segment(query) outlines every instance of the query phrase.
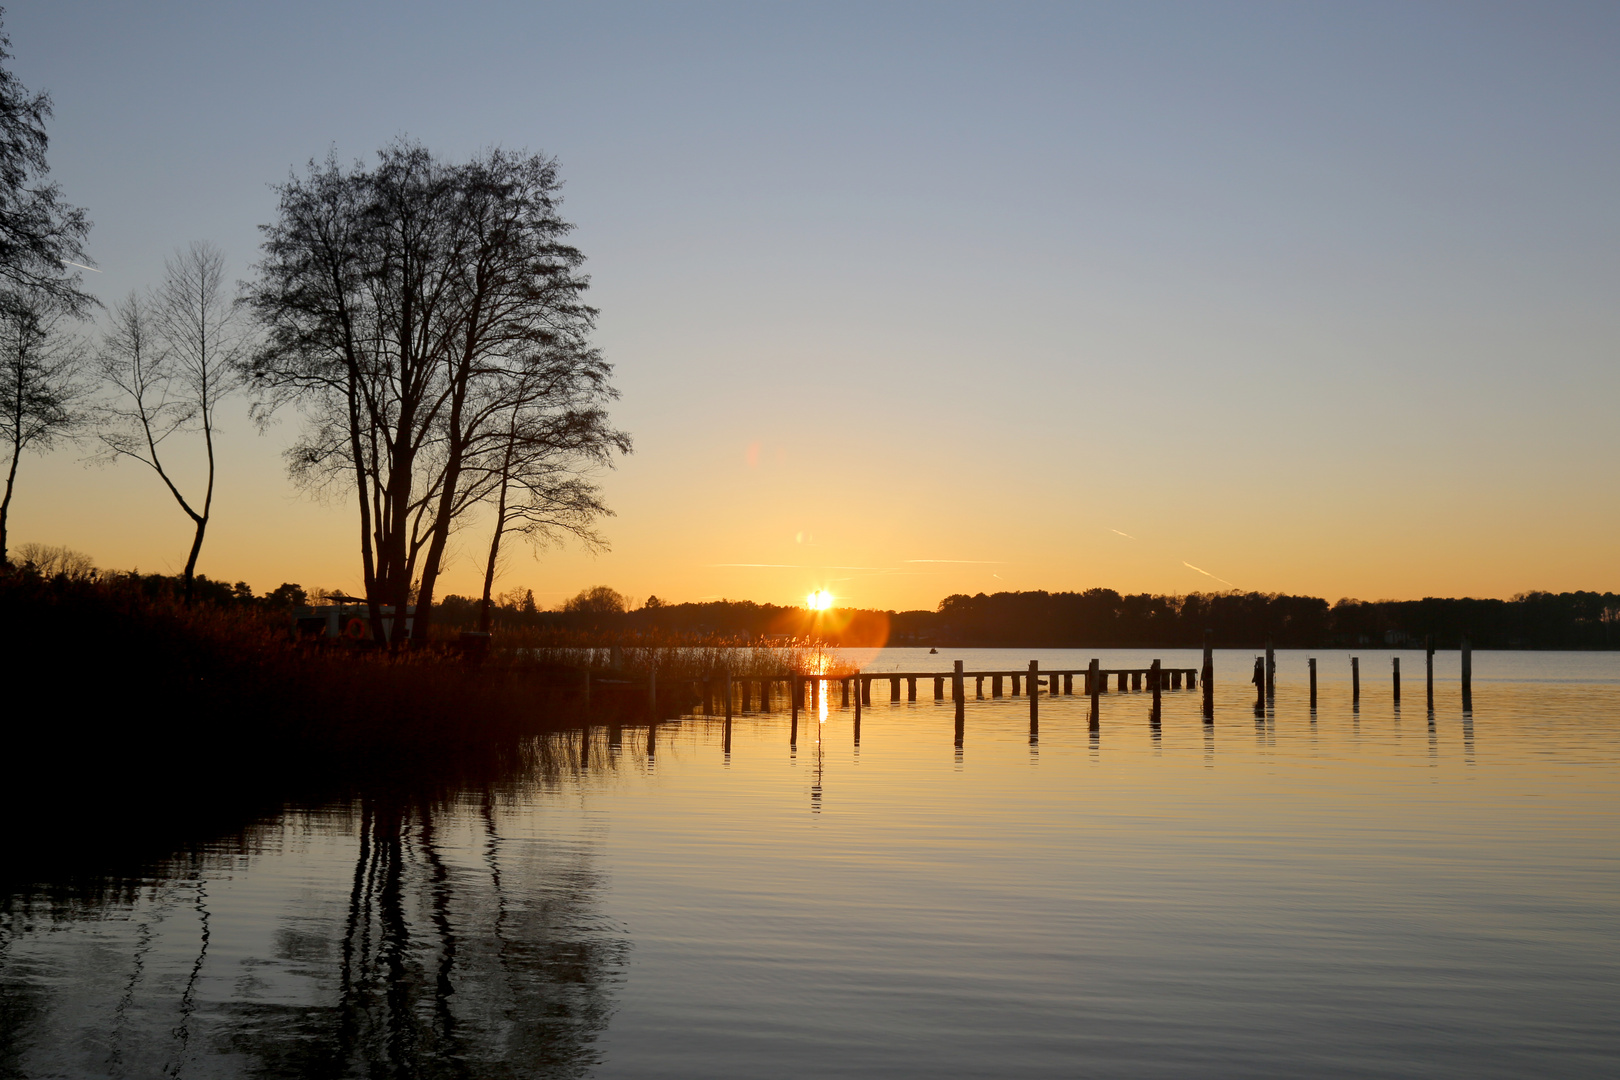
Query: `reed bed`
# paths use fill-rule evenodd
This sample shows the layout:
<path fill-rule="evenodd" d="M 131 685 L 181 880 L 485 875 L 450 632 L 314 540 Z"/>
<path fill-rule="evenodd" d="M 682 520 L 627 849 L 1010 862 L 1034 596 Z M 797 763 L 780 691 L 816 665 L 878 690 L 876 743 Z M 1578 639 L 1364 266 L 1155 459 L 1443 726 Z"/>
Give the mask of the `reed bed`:
<path fill-rule="evenodd" d="M 752 639 L 710 635 L 686 635 L 657 631 L 633 635 L 553 629 L 526 629 L 495 634 L 490 659 L 517 667 L 526 663 L 549 669 L 565 668 L 643 681 L 655 671 L 660 682 L 677 682 L 716 678 L 729 674 L 736 679 L 789 676 L 839 678 L 854 675 L 858 668 L 836 655 L 825 643 L 807 639 Z"/>

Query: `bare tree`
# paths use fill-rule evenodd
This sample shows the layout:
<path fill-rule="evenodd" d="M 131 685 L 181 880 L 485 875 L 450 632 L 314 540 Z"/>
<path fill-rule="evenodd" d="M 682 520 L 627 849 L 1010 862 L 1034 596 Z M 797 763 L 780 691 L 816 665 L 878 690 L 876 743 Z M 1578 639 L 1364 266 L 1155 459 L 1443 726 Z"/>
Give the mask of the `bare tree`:
<path fill-rule="evenodd" d="M 436 584 L 450 533 L 488 492 L 488 471 L 474 465 L 505 425 L 506 387 L 560 340 L 584 340 L 596 313 L 579 299 L 589 282 L 577 272 L 584 256 L 562 240 L 572 228 L 558 214 L 560 183 L 555 162 L 543 156 L 492 150 L 462 165 L 442 161 L 416 143 L 399 142 L 379 152 L 377 166 L 342 168 L 333 157 L 283 186 L 278 221 L 265 227 L 264 253 L 249 299 L 267 336 L 250 365 L 262 418 L 286 404 L 300 408 L 306 421 L 302 439 L 288 454 L 292 475 L 307 485 L 352 484 L 360 514 L 362 567 L 375 637 L 383 638 L 381 606 L 417 603 L 414 638 L 427 638 Z M 403 640 L 404 619 L 394 619 L 394 645 Z"/>
<path fill-rule="evenodd" d="M 0 569 L 7 565 L 9 514 L 20 460 L 24 452 L 48 450 L 57 437 L 73 432 L 83 421 L 85 345 L 66 328 L 74 313 L 41 290 L 0 292 L 0 428 L 9 453 L 9 465 L 0 512 Z"/>
<path fill-rule="evenodd" d="M 108 458 L 133 458 L 153 470 L 193 525 L 193 536 L 183 575 L 185 600 L 192 599 L 195 571 L 211 515 L 216 477 L 215 441 L 219 403 L 240 385 L 239 361 L 244 342 L 226 282 L 223 255 L 207 242 L 196 242 L 166 259 L 163 283 L 148 297 L 132 294 L 114 307 L 111 329 L 104 338 L 100 367 L 102 378 L 115 395 L 101 411 L 100 438 Z M 175 478 L 171 439 L 183 433 L 200 439 L 204 474 L 200 499 L 195 492 L 188 498 Z"/>
<path fill-rule="evenodd" d="M 47 93 L 30 94 L 5 64 L 12 59 L 9 36 L 0 30 L 0 275 L 11 288 L 49 298 L 58 308 L 79 316 L 96 306 L 95 299 L 80 289 L 81 275 L 71 266 L 89 261 L 83 247 L 91 226 L 83 210 L 64 204 L 58 185 L 48 182 L 46 119 L 52 114 L 51 101 Z"/>
<path fill-rule="evenodd" d="M 65 546 L 31 542 L 19 545 L 16 550 L 18 563 L 25 568 L 32 567 L 33 571 L 46 578 L 62 577 L 71 581 L 80 582 L 92 580 L 96 577 L 97 571 L 91 556 Z"/>

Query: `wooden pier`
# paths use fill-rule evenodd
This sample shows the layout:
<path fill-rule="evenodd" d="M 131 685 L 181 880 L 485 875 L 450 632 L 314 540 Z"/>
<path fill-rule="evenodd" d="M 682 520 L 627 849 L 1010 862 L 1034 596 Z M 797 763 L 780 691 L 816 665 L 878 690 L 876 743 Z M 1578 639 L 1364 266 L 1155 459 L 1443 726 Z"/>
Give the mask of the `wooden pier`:
<path fill-rule="evenodd" d="M 1041 669 L 1033 660 L 1027 669 L 963 670 L 959 664 L 952 672 L 922 671 L 873 672 L 821 677 L 788 672 L 773 675 L 740 677 L 727 673 L 692 683 L 705 715 L 717 715 L 716 698 L 728 719 L 740 697 L 741 711 L 749 713 L 756 687 L 759 712 L 770 711 L 774 688 L 785 688 L 791 712 L 796 716 L 800 709 L 819 706 L 823 684 L 837 684 L 840 708 L 849 707 L 852 697 L 857 715 L 872 704 L 872 684 L 887 682 L 889 703 L 918 701 L 918 681 L 931 685 L 933 700 L 967 701 L 967 680 L 973 681 L 973 698 L 979 700 L 1010 697 L 1097 696 L 1111 692 L 1146 691 L 1157 695 L 1167 690 L 1197 689 L 1200 668 L 1166 668 L 1157 661 L 1142 668 L 1102 668 L 1094 662 L 1087 668 Z M 1203 670 L 1207 693 L 1212 667 L 1206 663 Z"/>
<path fill-rule="evenodd" d="M 784 688 L 795 725 L 801 708 L 819 708 L 824 685 L 830 698 L 834 683 L 837 687 L 839 709 L 853 707 L 857 731 L 863 710 L 872 706 L 874 684 L 888 683 L 888 703 L 917 702 L 919 681 L 931 688 L 933 701 L 953 701 L 960 721 L 971 679 L 973 700 L 1026 696 L 1030 703 L 1031 737 L 1034 733 L 1039 698 L 1082 695 L 1091 698 L 1090 723 L 1094 731 L 1099 721 L 1099 698 L 1111 692 L 1149 692 L 1153 701 L 1151 720 L 1157 724 L 1162 692 L 1197 689 L 1202 678 L 1204 722 L 1213 723 L 1213 655 L 1206 636 L 1202 667 L 1167 668 L 1155 659 L 1147 667 L 1103 668 L 1095 658 L 1086 668 L 1042 669 L 1035 660 L 1022 669 L 966 670 L 958 660 L 951 671 L 917 671 L 860 672 L 820 676 L 791 672 L 741 677 L 726 671 L 691 683 L 704 715 L 716 715 L 716 698 L 727 721 L 739 705 L 742 712 L 772 712 L 774 690 Z M 1264 716 L 1275 700 L 1276 660 L 1270 641 L 1255 659 L 1256 716 Z M 1472 712 L 1472 654 L 1466 638 L 1461 647 L 1464 712 Z M 1352 711 L 1359 714 L 1361 695 L 1359 657 L 1350 658 Z M 1309 706 L 1313 716 L 1317 707 L 1317 659 L 1307 658 Z M 1427 698 L 1433 714 L 1433 646 L 1425 641 Z M 1392 659 L 1392 698 L 1398 709 L 1400 701 L 1400 658 Z M 657 694 L 655 676 L 648 676 L 649 704 Z M 589 704 L 591 680 L 587 675 L 584 692 Z"/>

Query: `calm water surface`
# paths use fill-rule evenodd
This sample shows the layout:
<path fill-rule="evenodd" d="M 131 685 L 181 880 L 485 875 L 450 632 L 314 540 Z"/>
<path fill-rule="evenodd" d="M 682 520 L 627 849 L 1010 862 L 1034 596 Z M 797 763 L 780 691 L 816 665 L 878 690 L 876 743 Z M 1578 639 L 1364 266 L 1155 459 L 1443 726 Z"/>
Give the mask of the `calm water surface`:
<path fill-rule="evenodd" d="M 1169 692 L 1156 729 L 1144 693 L 1107 694 L 1097 737 L 1087 732 L 1084 698 L 1042 699 L 1034 738 L 1026 698 L 968 702 L 960 747 L 949 702 L 892 703 L 879 682 L 856 739 L 851 712 L 834 706 L 803 717 L 792 745 L 787 715 L 737 717 L 727 755 L 718 718 L 572 733 L 546 742 L 519 779 L 430 800 L 400 791 L 281 814 L 227 840 L 202 843 L 134 878 L 87 874 L 22 886 L 0 900 L 0 1076 L 1196 1077 L 1249 1076 L 1599 1077 L 1620 1071 L 1620 655 L 1475 653 L 1474 714 L 1460 712 L 1454 654 L 1439 655 L 1436 712 L 1425 711 L 1422 653 L 1403 652 L 1403 708 L 1391 703 L 1388 654 L 1362 650 L 1362 707 L 1351 710 L 1346 657 L 1322 652 L 1317 714 L 1307 708 L 1304 653 L 1280 652 L 1276 702 L 1255 716 L 1250 652 L 1219 651 L 1216 722 L 1201 722 L 1199 693 Z M 889 651 L 861 657 L 870 671 L 990 667 L 1146 665 L 1146 652 Z M 1162 652 L 1166 665 L 1197 666 L 1197 653 Z"/>

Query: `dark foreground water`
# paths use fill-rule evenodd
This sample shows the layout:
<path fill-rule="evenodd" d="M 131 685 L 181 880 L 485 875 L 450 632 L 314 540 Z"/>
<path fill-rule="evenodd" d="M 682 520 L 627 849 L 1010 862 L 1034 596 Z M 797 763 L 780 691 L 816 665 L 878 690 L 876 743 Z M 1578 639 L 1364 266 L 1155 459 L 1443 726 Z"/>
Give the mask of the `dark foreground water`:
<path fill-rule="evenodd" d="M 718 718 L 572 733 L 539 745 L 519 777 L 436 797 L 400 790 L 282 814 L 229 838 L 205 840 L 133 877 L 81 867 L 0 895 L 0 1076 L 1201 1077 L 1266 1076 L 1595 1077 L 1620 1075 L 1620 656 L 1476 653 L 1475 713 L 1460 712 L 1453 655 L 1441 657 L 1436 713 L 1425 711 L 1421 653 L 1403 653 L 1404 708 L 1391 704 L 1387 655 L 1364 651 L 1362 708 L 1351 710 L 1346 658 L 1322 653 L 1320 709 L 1306 707 L 1304 653 L 1280 653 L 1276 704 L 1255 716 L 1250 653 L 1219 652 L 1216 723 L 1201 722 L 1198 693 L 1168 693 L 1157 730 L 1144 693 L 1105 696 L 1100 734 L 1088 734 L 1083 698 L 1042 699 L 1036 739 L 1025 698 L 969 702 L 959 748 L 949 702 L 891 703 L 879 682 L 856 744 L 850 711 L 806 715 L 791 746 L 786 715 L 738 717 L 727 756 Z M 868 659 L 868 669 L 1083 664 L 1092 653 L 891 651 Z M 1102 653 L 1103 666 L 1143 663 L 1148 654 Z M 1196 654 L 1161 653 L 1167 664 L 1196 666 Z"/>

